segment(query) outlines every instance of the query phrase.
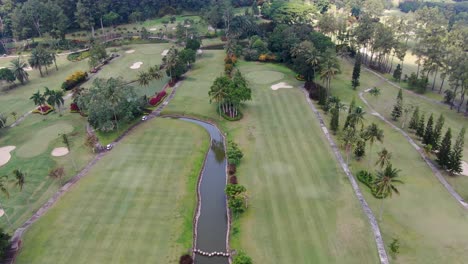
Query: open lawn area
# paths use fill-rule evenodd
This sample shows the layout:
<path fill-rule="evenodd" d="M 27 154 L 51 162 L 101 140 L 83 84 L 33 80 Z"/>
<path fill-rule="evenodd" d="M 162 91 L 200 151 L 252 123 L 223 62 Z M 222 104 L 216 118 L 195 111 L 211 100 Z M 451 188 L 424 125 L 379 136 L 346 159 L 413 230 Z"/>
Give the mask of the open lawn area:
<path fill-rule="evenodd" d="M 191 246 L 192 232 L 192 219 L 196 198 L 196 180 L 209 144 L 209 137 L 204 129 L 195 125 L 176 120 L 158 118 L 141 125 L 96 164 L 92 170 L 42 218 L 29 229 L 24 238 L 22 250 L 16 263 L 176 263 L 179 256 Z"/>
<path fill-rule="evenodd" d="M 179 113 L 217 120 L 228 133 L 228 137 L 239 143 L 246 157 L 238 170 L 239 182 L 247 187 L 249 198 L 249 208 L 247 214 L 241 218 L 240 226 L 234 227 L 231 247 L 245 250 L 258 263 L 378 263 L 377 250 L 367 221 L 346 177 L 339 167 L 332 154 L 319 127 L 318 122 L 310 110 L 299 89 L 273 91 L 269 86 L 283 80 L 294 86 L 301 84 L 294 79 L 294 74 L 285 67 L 271 64 L 249 63 L 240 63 L 240 68 L 244 75 L 248 76 L 253 92 L 253 101 L 246 104 L 243 120 L 236 122 L 220 121 L 215 110 L 217 105 L 209 104 L 208 91 L 214 79 L 222 74 L 224 51 L 205 51 L 202 59 L 197 62 L 195 68 L 179 88 L 173 101 L 169 104 L 163 113 Z M 277 76 L 275 82 L 267 81 L 272 72 Z"/>
<path fill-rule="evenodd" d="M 394 104 L 398 89 L 381 84 L 381 80 L 366 71 L 361 71 L 361 85 L 357 91 L 353 91 L 350 84 L 352 68 L 352 62 L 342 61 L 342 72 L 332 83 L 332 94 L 340 97 L 344 103 L 349 105 L 353 97 L 356 99 L 357 105 L 362 106 L 367 113 L 365 117 L 367 125 L 373 122 L 384 130 L 384 144 L 376 143 L 373 148 L 373 153 L 366 153 L 367 157 L 359 162 L 352 160 L 351 169 L 355 173 L 362 169 L 368 169 L 368 157 L 372 157 L 374 163 L 377 158 L 377 152 L 384 147 L 392 153 L 392 163 L 396 168 L 401 169 L 400 175 L 405 184 L 397 186 L 401 194 L 383 201 L 384 208 L 383 219 L 380 223 L 384 241 L 388 246 L 395 237 L 401 242 L 400 253 L 397 258 L 392 261 L 396 263 L 464 263 L 468 256 L 468 214 L 439 182 L 417 152 L 406 140 L 401 134 L 376 117 L 370 114 L 370 112 L 359 99 L 358 92 L 374 86 L 381 87 L 382 93 L 379 98 L 373 99 L 366 96 L 378 108 L 382 110 L 381 114 L 388 117 L 388 105 Z M 374 198 L 365 185 L 360 184 L 374 212 L 378 212 L 382 202 Z M 455 113 L 446 113 L 446 124 L 457 128 L 461 127 Z M 436 105 L 428 105 L 419 99 L 418 104 L 427 111 L 431 110 L 445 112 Z M 347 115 L 343 112 L 340 118 L 340 125 L 342 126 Z M 404 92 L 404 99 L 417 100 Z M 378 169 L 372 163 L 370 171 Z M 328 123 L 330 115 L 326 115 Z"/>

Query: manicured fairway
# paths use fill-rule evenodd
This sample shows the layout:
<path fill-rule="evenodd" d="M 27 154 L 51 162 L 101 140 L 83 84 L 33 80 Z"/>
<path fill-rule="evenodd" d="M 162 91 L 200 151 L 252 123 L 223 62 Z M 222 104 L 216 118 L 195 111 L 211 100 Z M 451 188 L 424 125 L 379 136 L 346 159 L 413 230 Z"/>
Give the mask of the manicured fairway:
<path fill-rule="evenodd" d="M 285 81 L 296 86 L 300 84 L 293 78 L 293 73 L 283 67 L 269 64 L 241 63 L 241 71 L 249 77 L 253 91 L 253 101 L 247 104 L 243 121 L 229 123 L 221 120 L 221 125 L 228 130 L 229 137 L 240 143 L 245 154 L 245 158 L 238 172 L 240 183 L 246 185 L 249 196 L 249 211 L 242 219 L 239 234 L 234 234 L 232 248 L 243 248 L 253 258 L 255 263 L 378 263 L 376 248 L 367 221 L 361 209 L 347 179 L 338 166 L 331 153 L 316 120 L 298 89 L 271 91 L 270 86 L 275 80 L 262 79 L 255 80 L 255 72 L 273 71 L 277 77 L 284 74 L 285 78 L 277 81 Z M 181 86 L 175 98 L 167 108 L 167 112 L 178 112 L 217 119 L 214 105 L 209 105 L 207 94 L 213 80 L 221 74 L 224 51 L 209 51 L 197 64 L 196 68 Z M 256 84 L 258 82 L 271 84 Z"/>
<path fill-rule="evenodd" d="M 405 183 L 399 187 L 401 195 L 395 195 L 390 199 L 384 200 L 384 209 L 383 220 L 380 224 L 384 240 L 387 245 L 396 237 L 401 243 L 400 253 L 393 263 L 464 263 L 468 256 L 468 214 L 437 180 L 430 169 L 415 150 L 400 133 L 370 114 L 370 109 L 364 108 L 367 113 L 365 116 L 367 124 L 374 122 L 384 130 L 384 144 L 376 143 L 370 155 L 375 163 L 377 152 L 384 147 L 392 153 L 392 162 L 395 167 L 401 170 L 401 178 Z M 350 78 L 353 64 L 343 61 L 342 66 L 343 73 L 332 83 L 332 93 L 341 98 L 344 103 L 348 104 L 355 96 L 357 105 L 364 106 L 358 96 L 358 91 L 353 91 L 350 86 Z M 391 104 L 396 96 L 398 90 L 384 86 L 379 86 L 380 80 L 373 75 L 363 71 L 361 71 L 361 90 L 376 86 L 383 88 L 382 95 L 377 99 L 382 105 Z M 369 191 L 365 191 L 366 198 L 375 213 L 380 209 L 381 201 L 374 198 Z M 368 160 L 364 159 L 360 162 L 353 161 L 350 166 L 353 172 L 368 168 Z M 341 125 L 345 117 L 344 112 L 341 117 Z M 372 166 L 371 171 L 375 171 L 377 167 Z M 366 190 L 365 186 L 361 183 L 361 188 Z M 411 97 L 405 93 L 404 98 Z M 434 111 L 439 108 L 433 106 Z M 382 114 L 387 115 L 384 111 Z"/>
<path fill-rule="evenodd" d="M 175 263 L 179 255 L 187 250 L 186 235 L 187 219 L 190 227 L 193 209 L 195 205 L 195 181 L 209 142 L 208 134 L 201 127 L 175 120 L 157 119 L 142 125 L 121 142 L 92 169 L 89 175 L 84 178 L 27 232 L 17 263 Z M 188 191 L 189 181 L 192 185 Z"/>

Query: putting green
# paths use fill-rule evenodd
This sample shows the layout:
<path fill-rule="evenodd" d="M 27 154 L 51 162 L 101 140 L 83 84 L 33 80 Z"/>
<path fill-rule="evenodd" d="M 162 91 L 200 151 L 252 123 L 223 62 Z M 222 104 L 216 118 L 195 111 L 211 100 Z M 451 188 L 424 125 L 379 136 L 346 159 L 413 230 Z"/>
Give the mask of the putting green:
<path fill-rule="evenodd" d="M 64 122 L 60 122 L 48 127 L 42 129 L 35 133 L 33 138 L 32 138 L 19 147 L 16 153 L 19 157 L 27 158 L 34 157 L 46 151 L 51 141 L 56 139 L 63 133 L 69 133 L 73 131 L 73 127 L 71 124 Z"/>
<path fill-rule="evenodd" d="M 250 72 L 246 74 L 246 78 L 251 82 L 257 84 L 268 84 L 276 82 L 283 79 L 284 78 L 284 74 L 280 72 L 274 71 L 267 70 L 263 71 L 256 71 Z"/>

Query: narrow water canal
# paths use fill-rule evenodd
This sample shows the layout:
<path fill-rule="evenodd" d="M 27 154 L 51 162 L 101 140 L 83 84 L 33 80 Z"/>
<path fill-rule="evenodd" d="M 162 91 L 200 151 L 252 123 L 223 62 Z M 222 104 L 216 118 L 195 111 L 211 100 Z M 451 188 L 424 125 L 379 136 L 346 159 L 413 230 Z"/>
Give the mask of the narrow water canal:
<path fill-rule="evenodd" d="M 197 238 L 195 242 L 195 249 L 205 252 L 210 253 L 216 252 L 221 253 L 227 253 L 227 238 L 228 222 L 225 191 L 226 181 L 226 161 L 223 136 L 217 128 L 211 124 L 192 119 L 180 118 L 181 120 L 197 124 L 203 127 L 209 132 L 211 139 L 211 146 L 206 157 L 204 170 L 201 176 L 201 181 L 199 186 L 200 200 L 199 217 L 196 226 L 194 227 L 197 231 Z M 228 264 L 228 257 L 216 256 L 209 257 L 196 253 L 195 258 L 195 264 Z"/>

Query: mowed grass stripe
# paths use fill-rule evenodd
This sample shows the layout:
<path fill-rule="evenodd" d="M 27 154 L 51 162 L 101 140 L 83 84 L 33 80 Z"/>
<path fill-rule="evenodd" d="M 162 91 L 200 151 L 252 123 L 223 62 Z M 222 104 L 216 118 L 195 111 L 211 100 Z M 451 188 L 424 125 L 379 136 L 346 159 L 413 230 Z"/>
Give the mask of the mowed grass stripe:
<path fill-rule="evenodd" d="M 204 141 L 207 145 L 209 138 L 203 129 L 195 125 L 176 120 L 157 119 L 143 125 L 132 133 L 118 145 L 91 170 L 90 175 L 84 178 L 49 211 L 45 216 L 32 226 L 25 236 L 23 249 L 18 259 L 19 263 L 176 263 L 179 254 L 186 249 L 176 242 L 182 229 L 183 220 L 179 213 L 180 200 L 187 192 L 179 186 L 186 187 L 185 181 L 192 169 L 193 160 L 201 157 L 199 149 Z M 155 156 L 171 158 L 150 160 Z M 177 145 L 172 150 L 171 144 Z"/>

